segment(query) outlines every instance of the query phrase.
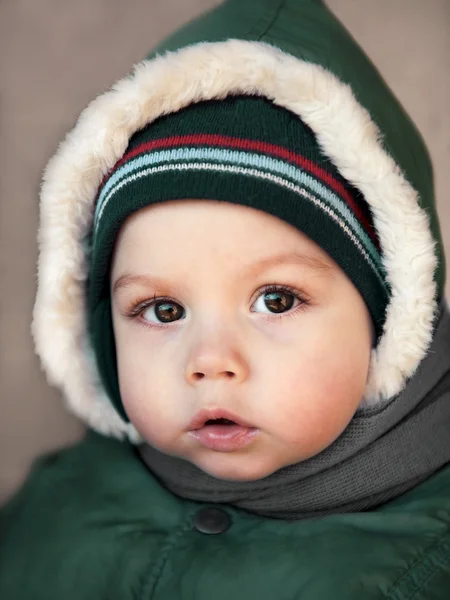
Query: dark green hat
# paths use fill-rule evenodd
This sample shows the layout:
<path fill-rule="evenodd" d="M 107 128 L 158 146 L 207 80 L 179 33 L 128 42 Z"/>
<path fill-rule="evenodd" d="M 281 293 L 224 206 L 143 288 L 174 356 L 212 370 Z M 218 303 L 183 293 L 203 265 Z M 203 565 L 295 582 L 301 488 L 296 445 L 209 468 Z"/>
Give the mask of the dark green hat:
<path fill-rule="evenodd" d="M 321 150 L 311 129 L 295 114 L 263 97 L 251 96 L 230 96 L 225 99 L 199 102 L 179 111 L 159 118 L 132 136 L 125 154 L 103 180 L 98 192 L 92 238 L 88 303 L 91 335 L 101 377 L 112 402 L 123 417 L 127 420 L 120 397 L 111 314 L 109 278 L 111 258 L 117 235 L 126 218 L 136 211 L 157 202 L 186 199 L 214 199 L 252 207 L 272 214 L 298 228 L 318 244 L 338 263 L 360 292 L 372 317 L 377 338 L 381 336 L 389 294 L 378 240 L 368 206 L 360 192 L 340 175 L 337 169 Z"/>

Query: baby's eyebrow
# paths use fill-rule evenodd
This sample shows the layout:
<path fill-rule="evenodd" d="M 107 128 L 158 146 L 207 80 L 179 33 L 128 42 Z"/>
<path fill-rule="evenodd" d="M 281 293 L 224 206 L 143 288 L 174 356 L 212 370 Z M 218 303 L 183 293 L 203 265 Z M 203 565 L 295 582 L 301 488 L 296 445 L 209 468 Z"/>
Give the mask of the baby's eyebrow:
<path fill-rule="evenodd" d="M 333 275 L 333 267 L 317 257 L 296 253 L 289 253 L 265 258 L 255 263 L 245 265 L 241 268 L 240 277 L 254 277 L 266 270 L 279 265 L 290 264 L 295 264 L 315 271 L 318 275 L 329 276 Z M 128 287 L 133 284 L 144 285 L 163 285 L 163 280 L 158 277 L 126 273 L 116 280 L 113 287 L 113 293 L 122 288 Z"/>
<path fill-rule="evenodd" d="M 318 257 L 316 257 L 296 252 L 293 252 L 269 257 L 250 265 L 245 265 L 242 270 L 242 275 L 251 276 L 255 276 L 266 270 L 275 266 L 286 264 L 296 264 L 310 269 L 327 276 L 333 274 L 334 270 L 332 265 L 327 263 Z"/>
<path fill-rule="evenodd" d="M 113 287 L 113 293 L 117 292 L 120 289 L 125 288 L 131 285 L 142 285 L 140 286 L 158 285 L 163 280 L 158 277 L 126 273 L 116 280 Z"/>

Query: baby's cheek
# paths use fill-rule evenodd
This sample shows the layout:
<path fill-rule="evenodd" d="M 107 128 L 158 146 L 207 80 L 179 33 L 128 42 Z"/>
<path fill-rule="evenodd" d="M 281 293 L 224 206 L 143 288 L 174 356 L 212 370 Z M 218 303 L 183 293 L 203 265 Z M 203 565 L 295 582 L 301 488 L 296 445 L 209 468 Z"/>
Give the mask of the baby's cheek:
<path fill-rule="evenodd" d="M 140 434 L 148 440 L 149 436 L 153 436 L 153 429 L 154 419 L 151 414 L 151 408 L 152 404 L 146 382 L 142 380 L 133 365 L 129 365 L 129 369 L 124 365 L 119 370 L 119 383 L 122 402 L 128 417 Z"/>
<path fill-rule="evenodd" d="M 121 396 L 122 402 L 128 417 L 141 434 L 147 435 L 148 423 L 149 425 L 148 405 L 145 401 L 145 396 L 144 391 L 141 386 L 132 383 L 133 379 L 123 378 L 125 377 L 119 378 Z"/>
<path fill-rule="evenodd" d="M 341 368 L 334 360 L 326 364 L 322 362 L 321 367 L 311 364 L 300 372 L 295 385 L 293 381 L 290 389 L 298 392 L 291 392 L 290 410 L 285 412 L 279 429 L 285 432 L 285 442 L 292 448 L 296 447 L 303 460 L 320 452 L 333 443 L 344 430 L 352 418 L 360 402 L 364 388 L 361 384 L 361 377 L 354 377 L 354 369 Z"/>
<path fill-rule="evenodd" d="M 344 431 L 353 417 L 361 401 L 365 387 L 365 381 L 364 364 L 358 364 L 357 360 L 356 363 L 338 365 L 337 368 L 330 368 L 327 374 L 323 379 L 321 384 L 320 414 L 323 425 L 323 432 L 329 439 L 329 445 Z"/>
<path fill-rule="evenodd" d="M 148 402 L 144 402 L 141 398 L 137 398 L 134 394 L 123 397 L 124 406 L 129 419 L 139 433 L 145 441 L 162 451 L 167 450 L 170 446 L 171 441 L 170 436 L 170 429 L 164 421 L 159 416 L 158 411 L 151 409 Z"/>
<path fill-rule="evenodd" d="M 171 453 L 177 442 L 177 437 L 182 426 L 181 417 L 183 413 L 182 409 L 177 411 L 172 400 L 174 396 L 169 385 L 158 378 L 155 372 L 148 371 L 145 377 L 140 373 L 135 372 L 132 366 L 121 379 L 119 373 L 119 379 L 122 401 L 129 419 L 143 438 L 149 443 L 161 451 Z"/>

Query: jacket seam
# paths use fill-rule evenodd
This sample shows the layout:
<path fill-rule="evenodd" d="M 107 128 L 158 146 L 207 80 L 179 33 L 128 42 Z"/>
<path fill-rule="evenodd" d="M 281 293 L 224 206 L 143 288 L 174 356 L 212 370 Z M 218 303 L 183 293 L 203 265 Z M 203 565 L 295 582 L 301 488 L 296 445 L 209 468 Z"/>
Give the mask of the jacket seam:
<path fill-rule="evenodd" d="M 438 539 L 431 547 L 408 568 L 406 572 L 402 574 L 393 585 L 386 596 L 386 600 L 412 600 L 414 597 L 435 574 L 450 557 L 450 548 L 449 529 L 445 534 Z M 401 589 L 413 582 L 414 575 L 418 579 L 410 593 L 406 595 Z M 438 563 L 431 564 L 434 559 Z"/>
<path fill-rule="evenodd" d="M 256 38 L 255 41 L 261 41 L 261 39 L 270 29 L 278 17 L 285 3 L 285 0 L 279 0 L 279 3 L 272 17 L 270 17 L 269 22 L 264 26 L 263 24 L 263 30 L 258 34 L 255 33 Z M 252 36 L 252 32 L 257 31 L 260 24 L 266 20 L 263 16 L 258 23 L 253 24 L 247 32 L 243 37 L 247 38 Z"/>
<path fill-rule="evenodd" d="M 192 529 L 192 516 L 190 513 L 185 522 L 185 523 L 171 535 L 170 534 L 163 545 L 158 558 L 150 574 L 150 576 L 143 581 L 140 588 L 139 598 L 147 598 L 150 600 L 155 598 L 156 590 L 169 555 L 171 551 L 178 541 L 187 531 Z"/>

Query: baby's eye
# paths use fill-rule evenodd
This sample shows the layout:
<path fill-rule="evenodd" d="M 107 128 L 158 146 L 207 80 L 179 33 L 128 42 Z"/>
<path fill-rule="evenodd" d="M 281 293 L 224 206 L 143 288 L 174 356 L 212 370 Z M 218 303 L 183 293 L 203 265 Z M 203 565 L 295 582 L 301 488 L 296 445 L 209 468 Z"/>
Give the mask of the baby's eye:
<path fill-rule="evenodd" d="M 293 306 L 295 301 L 300 302 L 298 297 L 294 293 L 284 289 L 274 288 L 263 290 L 263 292 L 253 305 L 260 309 L 255 312 L 264 312 L 264 308 L 269 309 L 269 312 L 276 313 L 282 313 L 290 310 Z"/>
<path fill-rule="evenodd" d="M 182 318 L 184 311 L 179 304 L 168 300 L 161 300 L 163 301 L 156 302 L 146 308 L 142 313 L 143 318 L 148 321 L 153 321 L 156 315 L 157 321 L 155 322 L 164 323 L 168 323 Z"/>
<path fill-rule="evenodd" d="M 268 314 L 278 314 L 288 312 L 297 301 L 297 306 L 307 303 L 297 292 L 284 287 L 270 286 L 265 288 L 253 305 L 257 309 L 252 312 L 260 312 Z M 163 298 L 158 300 L 154 300 L 143 309 L 136 310 L 134 314 L 140 314 L 145 321 L 157 323 L 169 323 L 185 318 L 185 311 L 179 304 L 172 300 Z"/>

